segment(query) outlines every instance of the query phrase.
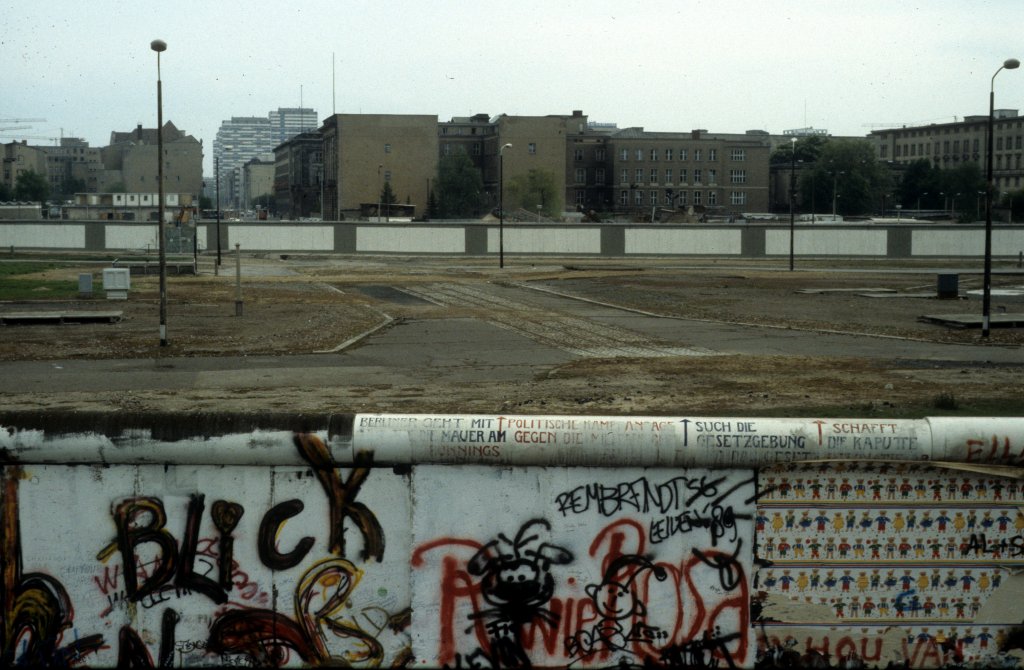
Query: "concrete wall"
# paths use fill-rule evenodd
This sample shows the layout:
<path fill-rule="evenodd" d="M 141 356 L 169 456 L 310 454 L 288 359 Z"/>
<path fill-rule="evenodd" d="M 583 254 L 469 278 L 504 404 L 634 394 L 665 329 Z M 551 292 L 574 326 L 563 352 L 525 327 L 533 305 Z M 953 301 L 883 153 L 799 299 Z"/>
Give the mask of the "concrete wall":
<path fill-rule="evenodd" d="M 179 667 L 219 664 L 382 667 L 837 667 L 855 657 L 870 666 L 1016 665 L 1021 656 L 1019 603 L 1024 585 L 1024 490 L 1018 477 L 1024 454 L 1024 419 L 892 420 L 410 415 L 271 416 L 0 414 L 0 452 L 4 457 L 0 506 L 0 664 Z"/>
<path fill-rule="evenodd" d="M 538 255 L 572 255 L 613 257 L 646 256 L 732 256 L 753 258 L 789 256 L 790 232 L 789 226 L 747 225 L 544 224 L 512 223 L 504 225 L 504 252 L 509 254 Z M 276 222 L 261 223 L 226 221 L 220 223 L 223 248 L 233 248 L 237 242 L 247 252 L 302 252 L 496 255 L 499 250 L 499 224 L 472 222 L 438 222 L 407 224 Z M 949 257 L 982 258 L 984 251 L 984 227 L 976 225 L 815 225 L 796 225 L 793 252 L 800 257 L 917 258 Z M 37 221 L 0 221 L 0 246 L 22 248 L 84 249 L 94 251 L 144 248 L 155 236 L 154 223 L 98 222 L 74 225 Z M 1000 225 L 993 230 L 992 256 L 1015 259 L 1024 249 L 1024 225 Z M 216 249 L 216 225 L 206 220 L 200 227 L 200 248 Z"/>

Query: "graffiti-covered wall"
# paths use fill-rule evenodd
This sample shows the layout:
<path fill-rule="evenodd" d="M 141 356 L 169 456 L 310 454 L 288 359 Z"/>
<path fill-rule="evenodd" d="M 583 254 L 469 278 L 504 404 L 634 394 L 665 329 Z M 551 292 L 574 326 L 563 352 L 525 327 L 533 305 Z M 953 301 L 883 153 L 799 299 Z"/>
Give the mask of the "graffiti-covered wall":
<path fill-rule="evenodd" d="M 554 417 L 357 415 L 296 429 L 193 419 L 90 428 L 88 419 L 69 425 L 45 416 L 0 418 L 2 465 L 0 521 L 0 666 L 100 667 L 285 666 L 508 668 L 699 667 L 1016 667 L 1023 656 L 1024 491 L 1018 467 L 1024 459 L 1024 419 L 925 420 L 731 419 L 688 417 Z"/>

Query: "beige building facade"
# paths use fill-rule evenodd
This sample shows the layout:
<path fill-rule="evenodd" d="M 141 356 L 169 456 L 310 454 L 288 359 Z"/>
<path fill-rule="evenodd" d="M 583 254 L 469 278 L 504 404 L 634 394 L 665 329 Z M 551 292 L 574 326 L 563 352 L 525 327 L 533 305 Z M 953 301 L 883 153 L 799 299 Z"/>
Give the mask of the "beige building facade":
<path fill-rule="evenodd" d="M 41 148 L 28 145 L 25 141 L 3 144 L 2 163 L 0 170 L 0 178 L 12 191 L 16 185 L 19 176 L 27 172 L 34 172 L 46 178 L 48 173 L 47 168 L 46 153 Z"/>
<path fill-rule="evenodd" d="M 939 169 L 951 169 L 968 162 L 978 163 L 984 174 L 987 162 L 987 137 L 988 115 L 968 116 L 957 122 L 871 131 L 869 138 L 875 144 L 877 158 L 905 165 L 924 158 Z M 996 189 L 1003 191 L 1019 190 L 1024 187 L 1024 118 L 1014 109 L 995 110 L 993 128 L 993 176 Z"/>
<path fill-rule="evenodd" d="M 427 209 L 430 185 L 436 175 L 438 159 L 438 120 L 436 115 L 388 115 L 338 114 L 328 118 L 320 129 L 324 144 L 325 175 L 324 194 L 326 217 L 337 219 L 358 217 L 363 205 L 378 203 L 385 182 L 389 182 L 397 203 L 414 205 L 416 216 L 421 216 Z"/>

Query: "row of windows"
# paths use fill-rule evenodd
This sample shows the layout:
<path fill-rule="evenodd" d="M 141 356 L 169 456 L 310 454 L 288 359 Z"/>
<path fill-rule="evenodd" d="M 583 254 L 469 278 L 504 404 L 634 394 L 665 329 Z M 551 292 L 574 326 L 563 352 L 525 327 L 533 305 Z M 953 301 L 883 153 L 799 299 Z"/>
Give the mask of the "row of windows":
<path fill-rule="evenodd" d="M 676 174 L 673 168 L 660 169 L 654 168 L 649 169 L 635 168 L 632 172 L 627 168 L 622 168 L 620 172 L 619 184 L 626 184 L 662 184 L 671 185 L 676 183 Z M 718 169 L 692 169 L 692 184 L 697 185 L 705 183 L 705 175 L 708 184 L 718 184 Z M 747 171 L 740 169 L 730 169 L 729 174 L 729 184 L 747 184 Z M 574 178 L 577 184 L 587 184 L 587 168 L 576 168 Z M 605 183 L 605 170 L 597 167 L 594 171 L 594 184 L 601 185 Z M 686 169 L 678 169 L 678 184 L 685 184 L 689 183 L 690 172 Z"/>
<path fill-rule="evenodd" d="M 617 203 L 621 206 L 654 206 L 663 205 L 671 207 L 682 207 L 707 205 L 712 206 L 718 205 L 718 191 L 703 191 L 698 190 L 690 191 L 653 190 L 647 191 L 630 189 L 632 190 L 620 190 Z M 747 205 L 747 193 L 743 191 L 734 191 L 729 193 L 729 205 Z M 575 191 L 575 198 L 577 203 L 584 203 L 586 191 Z"/>
<path fill-rule="evenodd" d="M 899 144 L 895 146 L 895 157 L 905 157 L 926 156 L 944 154 L 960 154 L 962 147 L 963 152 L 979 153 L 981 148 L 981 141 L 979 137 L 973 139 L 936 141 L 924 143 Z M 1014 137 L 1001 137 L 995 138 L 995 151 L 1024 150 L 1024 136 L 1019 135 Z M 884 158 L 886 147 L 882 146 L 882 154 Z"/>
<path fill-rule="evenodd" d="M 959 134 L 962 132 L 976 132 L 979 126 L 974 124 L 963 126 L 958 126 L 942 128 L 928 128 L 895 133 L 897 138 L 922 136 L 929 137 L 944 134 Z M 996 131 L 1013 128 L 1023 128 L 1022 121 L 1010 122 L 1006 123 L 996 120 L 998 126 Z"/>

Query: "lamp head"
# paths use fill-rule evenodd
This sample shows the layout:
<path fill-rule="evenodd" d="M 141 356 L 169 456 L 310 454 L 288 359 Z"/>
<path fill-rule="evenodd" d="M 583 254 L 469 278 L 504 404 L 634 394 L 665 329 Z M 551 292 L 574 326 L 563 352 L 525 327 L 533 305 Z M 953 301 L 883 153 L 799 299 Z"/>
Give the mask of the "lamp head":
<path fill-rule="evenodd" d="M 1003 67 L 1006 69 L 1017 69 L 1020 65 L 1020 60 L 1012 58 L 1004 61 Z"/>
<path fill-rule="evenodd" d="M 505 143 L 501 148 L 502 151 L 507 148 L 511 148 L 513 145 L 510 143 Z"/>
<path fill-rule="evenodd" d="M 151 41 L 151 49 L 159 53 L 165 51 L 167 48 L 167 43 L 160 39 Z"/>

